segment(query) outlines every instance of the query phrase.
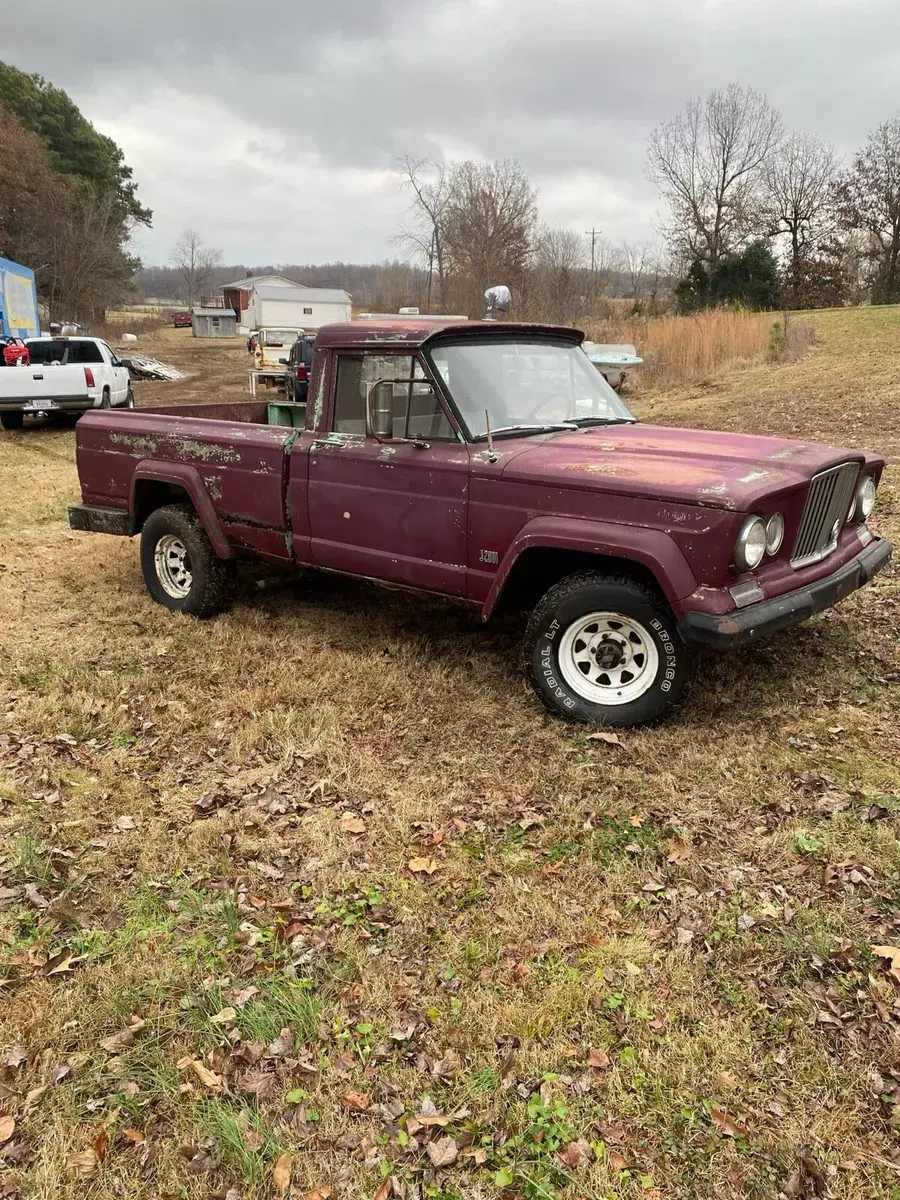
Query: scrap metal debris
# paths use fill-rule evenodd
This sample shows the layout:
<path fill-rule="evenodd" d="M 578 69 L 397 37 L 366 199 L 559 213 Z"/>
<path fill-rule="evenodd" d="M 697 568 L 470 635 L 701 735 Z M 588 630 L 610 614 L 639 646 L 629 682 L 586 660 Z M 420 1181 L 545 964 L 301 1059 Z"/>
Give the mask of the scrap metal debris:
<path fill-rule="evenodd" d="M 132 378 L 150 380 L 167 380 L 176 381 L 184 379 L 185 375 L 176 369 L 152 358 L 140 356 L 132 356 L 123 360 L 128 367 Z"/>

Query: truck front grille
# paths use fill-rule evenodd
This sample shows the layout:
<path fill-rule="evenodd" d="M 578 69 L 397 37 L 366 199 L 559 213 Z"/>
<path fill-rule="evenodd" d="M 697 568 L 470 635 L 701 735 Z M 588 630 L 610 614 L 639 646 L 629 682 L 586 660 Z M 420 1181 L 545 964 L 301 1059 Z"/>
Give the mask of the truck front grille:
<path fill-rule="evenodd" d="M 845 463 L 816 474 L 811 482 L 798 534 L 794 545 L 791 562 L 794 569 L 822 560 L 835 549 L 842 525 L 847 516 L 854 493 L 859 472 L 859 463 Z"/>

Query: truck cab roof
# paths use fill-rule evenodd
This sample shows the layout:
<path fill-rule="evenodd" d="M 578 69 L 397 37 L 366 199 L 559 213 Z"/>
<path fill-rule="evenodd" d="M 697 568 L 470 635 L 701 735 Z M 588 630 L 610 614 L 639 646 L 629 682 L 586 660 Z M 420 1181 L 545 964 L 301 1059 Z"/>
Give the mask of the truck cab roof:
<path fill-rule="evenodd" d="M 378 321 L 356 321 L 324 325 L 317 331 L 316 344 L 318 348 L 371 347 L 374 343 L 387 349 L 399 345 L 408 348 L 416 348 L 440 337 L 453 336 L 468 337 L 507 335 L 524 337 L 543 336 L 562 338 L 579 345 L 584 337 L 584 332 L 567 327 L 530 323 L 459 320 L 455 318 L 419 317 L 419 318 Z"/>

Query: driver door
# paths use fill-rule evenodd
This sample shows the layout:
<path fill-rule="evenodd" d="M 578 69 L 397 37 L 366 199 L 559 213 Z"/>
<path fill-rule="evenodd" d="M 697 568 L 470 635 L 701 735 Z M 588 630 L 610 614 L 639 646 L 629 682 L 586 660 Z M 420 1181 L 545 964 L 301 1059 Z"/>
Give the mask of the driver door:
<path fill-rule="evenodd" d="M 312 558 L 319 566 L 417 588 L 456 595 L 466 595 L 469 466 L 467 448 L 415 357 L 408 354 L 338 353 L 329 434 L 310 446 L 308 498 Z M 378 442 L 367 429 L 366 390 L 380 379 L 409 380 L 394 386 L 394 438 Z"/>

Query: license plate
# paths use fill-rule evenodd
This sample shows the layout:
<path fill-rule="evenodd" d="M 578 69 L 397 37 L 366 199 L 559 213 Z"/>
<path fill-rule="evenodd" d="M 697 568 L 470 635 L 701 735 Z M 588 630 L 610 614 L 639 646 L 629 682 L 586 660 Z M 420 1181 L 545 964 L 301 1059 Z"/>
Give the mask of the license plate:
<path fill-rule="evenodd" d="M 48 399 L 46 400 L 34 400 L 29 403 L 28 408 L 32 411 L 42 411 L 54 409 L 57 407 L 55 400 Z"/>

